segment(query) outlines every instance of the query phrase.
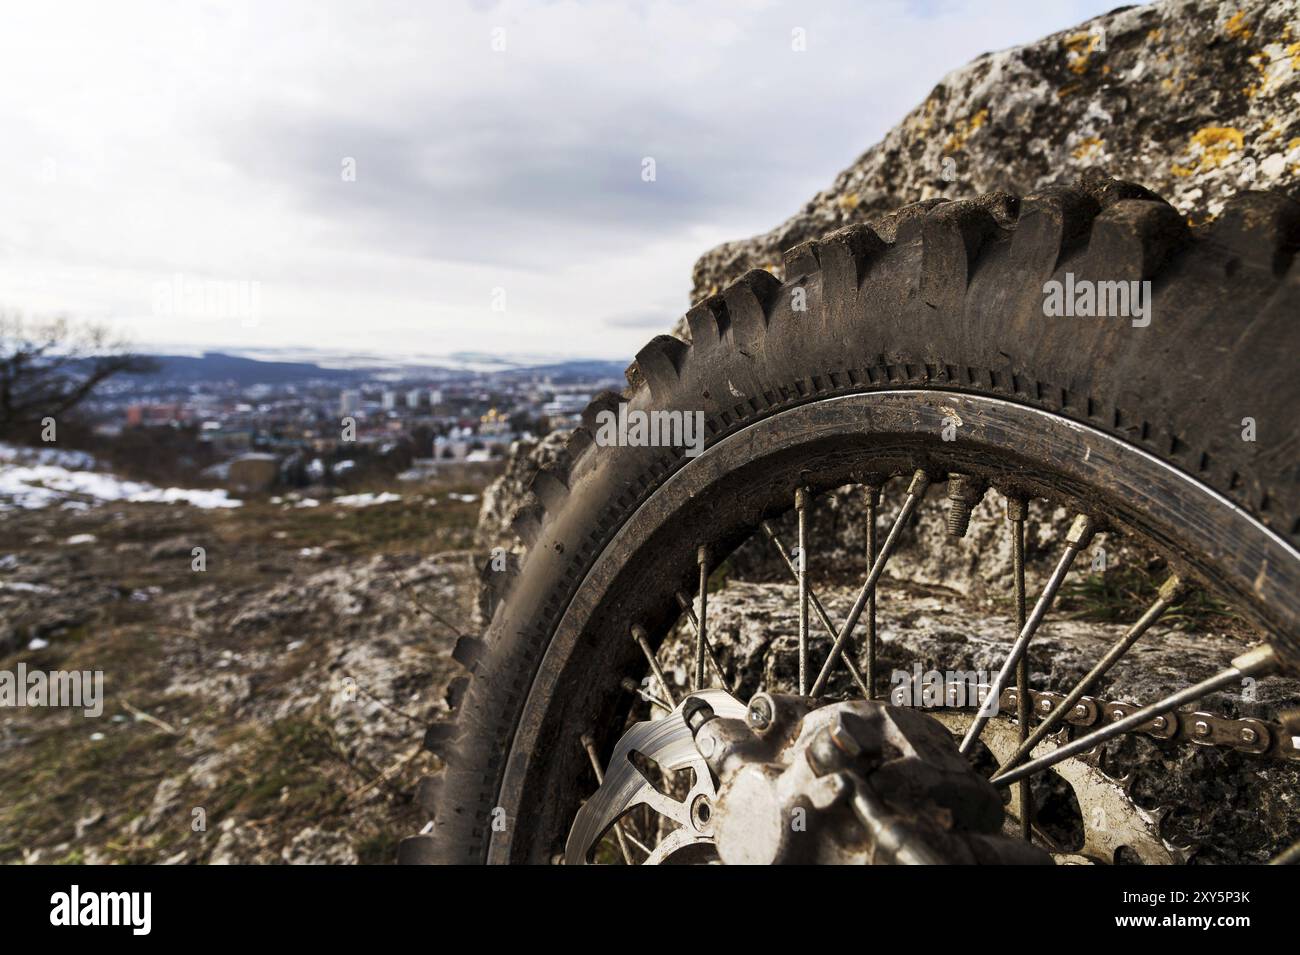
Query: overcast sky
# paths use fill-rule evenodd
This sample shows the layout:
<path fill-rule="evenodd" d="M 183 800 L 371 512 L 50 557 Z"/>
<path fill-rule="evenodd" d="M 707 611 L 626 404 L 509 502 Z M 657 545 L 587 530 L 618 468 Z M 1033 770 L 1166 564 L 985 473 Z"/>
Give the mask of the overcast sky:
<path fill-rule="evenodd" d="M 1081 0 L 774 3 L 375 2 L 99 3 L 5 3 L 0 25 L 0 310 L 35 315 L 59 314 L 112 323 L 148 352 L 180 345 L 235 349 L 312 348 L 397 355 L 479 352 L 625 358 L 687 308 L 691 264 L 707 247 L 778 225 L 923 99 L 943 74 L 980 54 L 1032 40 L 1105 11 L 1114 4 Z M 792 50 L 794 29 L 804 30 L 806 52 Z M 654 159 L 654 181 L 642 177 L 646 156 Z"/>

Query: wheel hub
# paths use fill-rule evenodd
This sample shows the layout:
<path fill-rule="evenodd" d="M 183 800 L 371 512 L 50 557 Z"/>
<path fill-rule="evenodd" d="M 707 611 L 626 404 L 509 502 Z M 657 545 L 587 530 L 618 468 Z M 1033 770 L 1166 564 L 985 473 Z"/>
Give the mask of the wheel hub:
<path fill-rule="evenodd" d="M 729 864 L 818 863 L 855 864 L 1004 864 L 1051 863 L 1050 855 L 1003 832 L 1004 814 L 998 792 L 960 755 L 947 728 L 924 712 L 873 700 L 821 705 L 805 697 L 759 693 L 747 707 L 722 690 L 705 690 L 688 697 L 663 720 L 635 724 L 617 745 L 605 782 L 579 813 L 567 842 L 566 861 L 573 865 L 587 861 L 598 840 L 635 806 L 646 805 L 676 825 L 651 853 L 650 862 L 677 861 L 684 850 Z M 631 758 L 635 753 L 669 770 L 691 767 L 695 778 L 685 798 L 676 800 L 660 789 Z"/>

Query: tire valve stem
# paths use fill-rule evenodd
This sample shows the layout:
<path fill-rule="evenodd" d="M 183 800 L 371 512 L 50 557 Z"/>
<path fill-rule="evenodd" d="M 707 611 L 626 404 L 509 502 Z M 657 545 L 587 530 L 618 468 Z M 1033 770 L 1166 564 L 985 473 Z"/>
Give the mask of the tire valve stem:
<path fill-rule="evenodd" d="M 947 531 L 949 536 L 956 539 L 963 538 L 968 530 L 972 512 L 984 497 L 988 486 L 986 482 L 964 474 L 953 474 L 949 476 L 948 486 Z"/>

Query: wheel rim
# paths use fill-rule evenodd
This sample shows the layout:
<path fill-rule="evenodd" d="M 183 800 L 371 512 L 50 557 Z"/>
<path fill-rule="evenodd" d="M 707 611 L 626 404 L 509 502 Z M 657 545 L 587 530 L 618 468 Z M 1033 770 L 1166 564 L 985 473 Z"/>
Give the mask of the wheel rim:
<path fill-rule="evenodd" d="M 582 767 L 563 738 L 565 725 L 612 726 L 628 702 L 616 679 L 636 664 L 637 650 L 624 636 L 630 623 L 642 622 L 656 643 L 678 614 L 671 595 L 693 588 L 695 547 L 707 542 L 720 557 L 744 540 L 763 518 L 790 507 L 796 487 L 807 484 L 824 489 L 921 466 L 935 473 L 974 474 L 1007 491 L 1080 505 L 1118 531 L 1135 536 L 1182 564 L 1182 570 L 1244 610 L 1283 652 L 1294 659 L 1300 596 L 1300 556 L 1283 540 L 1220 495 L 1137 448 L 1078 423 L 1012 402 L 955 392 L 902 390 L 824 399 L 784 411 L 728 436 L 672 475 L 623 526 L 597 558 L 562 617 L 538 669 L 513 740 L 499 795 L 503 806 L 536 806 L 543 795 L 553 804 L 535 814 L 529 839 L 520 839 L 515 827 L 493 834 L 488 857 L 496 862 L 532 858 L 553 849 L 574 795 L 565 793 Z M 955 441 L 942 440 L 945 423 L 959 421 Z M 673 525 L 691 528 L 690 536 L 671 531 Z"/>

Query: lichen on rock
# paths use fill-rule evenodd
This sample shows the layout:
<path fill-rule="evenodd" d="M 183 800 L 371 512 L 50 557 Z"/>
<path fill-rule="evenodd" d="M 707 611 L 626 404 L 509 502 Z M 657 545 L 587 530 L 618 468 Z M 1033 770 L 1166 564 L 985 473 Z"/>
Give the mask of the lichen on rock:
<path fill-rule="evenodd" d="M 931 198 L 966 198 L 993 190 L 1026 195 L 1050 185 L 1070 183 L 1090 167 L 1141 184 L 1163 196 L 1196 225 L 1216 217 L 1228 196 L 1246 189 L 1274 189 L 1297 195 L 1300 191 L 1300 9 L 1297 1 L 1218 3 L 1168 0 L 1146 6 L 1121 9 L 1024 46 L 984 55 L 945 76 L 922 103 L 784 223 L 757 237 L 727 242 L 705 253 L 694 265 L 692 301 L 711 295 L 753 268 L 772 268 L 786 249 L 849 224 L 871 222 L 899 207 Z M 680 320 L 672 334 L 689 341 L 689 328 Z"/>

